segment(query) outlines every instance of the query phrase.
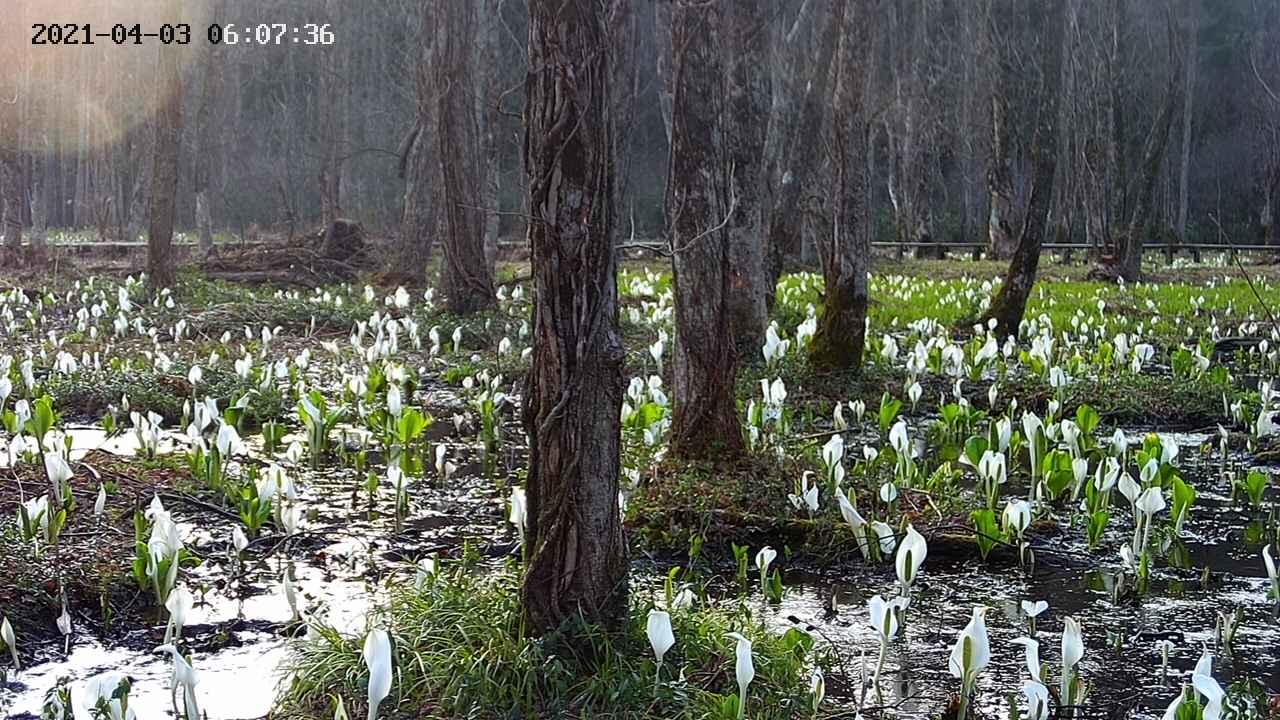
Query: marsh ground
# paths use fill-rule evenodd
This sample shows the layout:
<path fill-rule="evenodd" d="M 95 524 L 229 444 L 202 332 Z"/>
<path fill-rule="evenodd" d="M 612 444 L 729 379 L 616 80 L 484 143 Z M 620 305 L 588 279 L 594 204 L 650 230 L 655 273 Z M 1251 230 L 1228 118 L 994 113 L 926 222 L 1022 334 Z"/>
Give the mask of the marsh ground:
<path fill-rule="evenodd" d="M 667 381 L 654 342 L 671 343 L 669 278 L 657 264 L 627 262 L 620 282 L 630 378 L 625 440 L 626 518 L 634 561 L 637 612 L 666 602 L 663 579 L 671 574 L 718 615 L 693 617 L 679 628 L 702 638 L 673 662 L 690 664 L 688 686 L 666 686 L 670 701 L 654 708 L 649 681 L 630 687 L 628 672 L 648 677 L 653 664 L 615 673 L 619 716 L 667 717 L 668 706 L 714 714 L 719 697 L 735 695 L 732 648 L 709 637 L 728 627 L 778 633 L 795 628 L 819 646 L 794 667 L 777 660 L 788 652 L 761 641 L 761 717 L 800 717 L 808 665 L 825 666 L 828 694 L 821 716 L 938 717 L 956 691 L 945 658 L 974 604 L 990 605 L 994 663 L 978 684 L 979 709 L 1000 717 L 1021 689 L 1022 650 L 1008 641 L 1026 631 L 1018 601 L 1045 599 L 1051 608 L 1039 624 L 1046 665 L 1054 667 L 1065 615 L 1084 623 L 1090 711 L 1114 717 L 1158 716 L 1207 644 L 1218 656 L 1218 680 L 1277 694 L 1277 621 L 1259 551 L 1275 538 L 1277 492 L 1258 417 L 1268 412 L 1278 339 L 1257 296 L 1233 265 L 1153 266 L 1153 283 L 1120 287 L 1086 281 L 1084 265 L 1046 264 L 1018 344 L 989 355 L 984 331 L 970 327 L 1002 268 L 992 262 L 884 260 L 874 279 L 868 364 L 861 375 L 813 374 L 802 361 L 806 321 L 821 305 L 819 278 L 795 273 L 780 282 L 775 318 L 789 349 L 770 361 L 758 354 L 741 363 L 738 392 L 754 452 L 735 464 L 700 467 L 666 455 Z M 172 294 L 152 303 L 112 263 L 77 263 L 45 277 L 13 277 L 2 297 L 11 414 L 19 398 L 49 396 L 58 415 L 53 432 L 72 438 L 72 509 L 58 543 L 39 552 L 8 517 L 42 485 L 43 467 L 29 456 L 0 469 L 0 611 L 12 619 L 25 669 L 0 688 L 0 707 L 15 717 L 35 716 L 62 676 L 78 689 L 90 675 L 117 669 L 134 677 L 134 705 L 145 718 L 169 712 L 168 665 L 148 651 L 164 639 L 167 614 L 134 576 L 135 514 L 160 496 L 198 562 L 181 573 L 195 600 L 183 637 L 202 673 L 201 702 L 209 717 L 257 718 L 271 711 L 326 717 L 334 693 L 355 713 L 363 701 L 358 642 L 369 622 L 396 625 L 395 612 L 458 612 L 462 587 L 477 599 L 476 614 L 502 613 L 503 598 L 457 579 L 410 596 L 427 557 L 474 578 L 512 573 L 520 555 L 505 500 L 525 472 L 518 404 L 529 308 L 520 264 L 506 265 L 500 307 L 479 317 L 451 318 L 423 290 L 355 284 L 309 290 L 244 287 L 187 274 Z M 1093 478 L 1117 429 L 1130 441 L 1123 461 L 1138 478 L 1137 451 L 1153 436 L 1180 449 L 1168 467 L 1198 491 L 1188 517 L 1175 531 L 1169 510 L 1159 519 L 1149 576 L 1139 585 L 1117 554 L 1134 530 L 1128 503 L 1116 496 L 1105 528 L 1090 542 L 1082 492 L 1039 498 L 1027 542 L 1037 562 L 1021 568 L 1016 538 L 995 526 L 975 531 L 974 512 L 989 504 L 973 469 L 960 462 L 972 437 L 992 438 L 1002 417 L 1021 435 L 1025 410 L 1045 420 L 1044 450 L 1085 457 Z M 401 659 L 432 657 L 384 710 L 410 716 L 493 716 L 502 702 L 533 712 L 576 712 L 600 711 L 608 684 L 532 684 L 522 697 L 499 696 L 495 676 L 475 676 L 430 653 L 431 637 L 405 636 Z M 823 447 L 837 434 L 843 441 L 843 486 L 862 514 L 899 534 L 910 523 L 930 544 L 905 633 L 889 649 L 878 699 L 866 684 L 879 647 L 864 610 L 870 595 L 896 593 L 893 562 L 868 562 L 834 498 Z M 184 426 L 207 396 L 244 442 L 217 488 L 192 458 L 195 445 L 216 443 L 214 431 L 188 433 Z M 408 482 L 398 494 L 388 473 L 388 384 L 430 422 L 395 452 L 410 450 Z M 247 499 L 271 465 L 282 467 L 294 484 L 240 552 L 233 547 L 232 527 L 246 528 Z M 313 463 L 298 391 L 319 391 L 329 406 L 349 409 L 332 427 L 332 446 Z M 765 601 L 751 559 L 764 544 L 779 550 L 782 597 Z M 1014 445 L 1000 501 L 1027 493 L 1026 447 Z M 1280 302 L 1280 269 L 1251 263 L 1246 267 L 1264 303 Z M 904 478 L 888 435 L 900 420 L 911 438 L 912 471 Z M 159 416 L 158 453 L 149 458 L 130 412 Z M 769 406 L 760 381 L 786 387 L 776 415 L 751 416 L 751 405 Z M 807 471 L 821 488 L 816 511 L 793 502 Z M 1092 426 L 1073 454 L 1064 443 L 1062 420 Z M 620 657 L 644 656 L 643 631 L 634 625 Z M 1220 639 L 1221 611 L 1242 617 L 1232 644 Z M 1252 469 L 1269 478 L 1255 504 L 1243 484 Z M 68 645 L 56 626 L 64 595 L 73 624 Z M 1156 641 L 1173 642 L 1169 672 L 1162 672 Z M 91 512 L 100 483 L 108 493 L 101 517 Z M 305 678 L 276 676 L 284 667 L 309 668 Z M 493 641 L 495 658 L 525 650 Z M 335 633 L 308 642 L 308 625 Z M 1217 427 L 1229 429 L 1224 456 Z M 1248 342 L 1216 348 L 1228 336 Z M 31 359 L 31 387 L 20 365 Z"/>

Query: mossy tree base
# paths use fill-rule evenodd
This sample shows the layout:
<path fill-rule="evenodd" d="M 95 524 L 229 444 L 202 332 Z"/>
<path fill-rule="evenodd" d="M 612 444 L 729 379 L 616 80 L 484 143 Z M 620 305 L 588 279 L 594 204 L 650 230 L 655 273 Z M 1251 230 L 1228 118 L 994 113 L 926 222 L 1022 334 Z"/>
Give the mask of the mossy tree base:
<path fill-rule="evenodd" d="M 865 343 L 867 296 L 865 289 L 860 293 L 849 283 L 835 288 L 834 292 L 828 294 L 824 308 L 818 319 L 818 327 L 809 344 L 809 360 L 814 369 L 821 371 L 836 371 L 841 370 L 860 371 Z"/>

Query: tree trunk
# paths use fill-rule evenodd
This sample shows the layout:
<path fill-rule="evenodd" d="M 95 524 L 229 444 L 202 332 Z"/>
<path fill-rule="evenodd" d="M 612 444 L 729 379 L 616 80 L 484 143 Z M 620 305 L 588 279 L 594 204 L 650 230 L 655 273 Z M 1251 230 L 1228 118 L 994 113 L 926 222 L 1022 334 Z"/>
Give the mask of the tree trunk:
<path fill-rule="evenodd" d="M 503 89 L 500 74 L 500 17 L 502 0 L 485 0 L 478 22 L 478 39 L 475 58 L 480 91 L 475 94 L 481 162 L 481 203 L 483 218 L 482 229 L 484 253 L 484 271 L 492 284 L 499 249 L 500 219 L 500 173 L 497 135 L 500 119 L 498 107 Z"/>
<path fill-rule="evenodd" d="M 821 146 L 814 138 L 820 137 L 828 107 L 830 71 L 839 38 L 841 2 L 828 3 L 816 56 L 812 62 L 795 62 L 805 69 L 802 98 L 795 116 L 774 115 L 769 122 L 781 129 L 769 131 L 783 136 L 776 142 L 780 147 L 780 172 L 769 212 L 765 286 L 770 291 L 766 293 L 766 303 L 771 310 L 775 297 L 774 290 L 783 271 L 786 258 L 799 256 L 801 246 L 802 222 L 802 193 L 816 174 Z"/>
<path fill-rule="evenodd" d="M 216 119 L 222 88 L 223 59 L 220 45 L 210 44 L 201 51 L 202 84 L 196 118 L 197 156 L 193 166 L 195 213 L 201 252 L 206 255 L 212 252 L 214 243 L 212 213 L 213 194 L 211 178 L 215 167 L 214 159 L 219 155 L 219 137 L 222 126 Z M 221 1 L 215 17 L 225 17 L 226 0 Z"/>
<path fill-rule="evenodd" d="M 445 21 L 439 25 L 441 34 L 436 41 L 441 49 L 436 66 L 436 78 L 438 137 L 442 179 L 441 204 L 447 228 L 443 238 L 444 257 L 440 279 L 449 312 L 467 314 L 492 306 L 496 301 L 492 270 L 486 256 L 485 239 L 485 209 L 480 205 L 488 195 L 483 191 L 485 155 L 480 142 L 480 123 L 471 94 L 475 92 L 474 44 L 477 39 L 474 3 L 456 2 L 443 5 Z"/>
<path fill-rule="evenodd" d="M 435 0 L 422 0 L 418 33 L 418 48 L 415 72 L 417 106 L 415 126 L 401 144 L 399 173 L 405 184 L 403 212 L 399 235 L 388 269 L 406 275 L 414 281 L 421 281 L 425 276 L 438 226 L 438 210 L 434 202 L 435 188 L 440 186 L 440 163 L 437 158 L 435 110 L 436 101 L 433 78 L 438 18 Z"/>
<path fill-rule="evenodd" d="M 51 144 L 46 135 L 39 158 L 40 167 L 38 173 L 33 166 L 33 178 L 31 188 L 31 213 L 32 219 L 30 236 L 31 255 L 35 262 L 44 262 L 48 247 L 48 192 L 55 170 Z"/>
<path fill-rule="evenodd" d="M 1016 219 L 1014 215 L 1015 201 L 1011 166 L 1012 139 L 1009 125 L 1010 93 L 1013 89 L 1011 77 L 1015 71 L 1008 44 L 1015 41 L 1010 31 L 1013 8 L 998 0 L 987 0 L 988 15 L 984 20 L 985 48 L 992 64 L 991 76 L 993 83 L 990 101 L 991 107 L 990 128 L 992 145 L 987 177 L 989 212 L 987 225 L 988 251 L 993 259 L 1006 260 L 1012 256 L 1018 239 L 1015 235 Z"/>
<path fill-rule="evenodd" d="M 172 250 L 179 171 L 179 155 L 182 130 L 182 106 L 181 45 L 160 45 L 157 114 L 156 118 L 148 242 L 148 266 L 149 286 L 153 292 L 174 285 L 175 271 Z M 173 7 L 173 17 L 179 16 L 179 8 Z"/>
<path fill-rule="evenodd" d="M 675 292 L 674 407 L 672 449 L 679 457 L 701 458 L 740 453 L 743 447 L 734 394 L 736 354 L 730 323 L 731 260 L 728 236 L 724 229 L 731 213 L 727 160 L 720 123 L 723 116 L 719 99 L 724 97 L 721 81 L 723 67 L 714 40 L 721 33 L 722 5 L 679 0 L 673 6 L 672 32 L 674 85 L 671 155 L 666 201 L 667 226 L 673 251 L 673 281 Z"/>
<path fill-rule="evenodd" d="M 1280 202 L 1280 152 L 1272 160 L 1273 165 L 1267 177 L 1263 181 L 1263 201 L 1259 216 L 1261 230 L 1262 242 L 1273 247 L 1280 247 L 1280 221 L 1277 217 L 1277 206 Z"/>
<path fill-rule="evenodd" d="M 19 152 L 0 149 L 0 234 L 3 234 L 4 245 L 12 249 L 11 256 L 16 258 L 21 250 L 23 235 L 23 207 L 26 196 Z"/>
<path fill-rule="evenodd" d="M 349 84 L 343 71 L 341 53 L 347 52 L 340 44 L 320 49 L 318 106 L 320 129 L 321 157 L 318 179 L 318 187 L 321 204 L 321 221 L 323 227 L 329 227 L 333 221 L 343 215 L 342 194 L 346 128 L 344 122 Z M 342 11 L 339 0 L 325 0 L 323 14 L 326 22 L 337 23 Z"/>
<path fill-rule="evenodd" d="M 763 343 L 768 317 L 766 294 L 772 291 L 767 284 L 765 269 L 765 194 L 764 155 L 771 84 L 767 68 L 766 27 L 761 18 L 760 0 L 735 0 L 725 6 L 722 56 L 728 61 L 724 140 L 734 208 L 726 229 L 729 251 L 730 283 L 727 301 L 730 328 L 740 356 L 750 357 Z"/>
<path fill-rule="evenodd" d="M 823 307 L 810 348 L 810 361 L 818 370 L 860 370 L 865 340 L 870 250 L 869 186 L 867 152 L 869 131 L 868 112 L 864 96 L 870 53 L 868 0 L 856 0 L 844 8 L 838 65 L 839 76 L 833 106 L 836 184 L 837 188 L 835 230 L 824 261 L 825 289 Z M 843 4 L 846 0 L 833 0 L 833 4 Z"/>
<path fill-rule="evenodd" d="M 915 257 L 924 258 L 944 250 L 932 247 L 934 241 L 927 183 L 933 110 L 926 86 L 925 63 L 929 58 L 928 29 L 930 18 L 928 4 L 912 0 L 895 0 L 889 4 L 889 56 L 894 67 L 892 83 L 893 100 L 889 104 L 886 127 L 889 139 L 888 190 L 893 208 L 897 236 L 901 247 L 913 248 Z"/>
<path fill-rule="evenodd" d="M 658 2 L 653 4 L 654 10 L 656 57 L 657 94 L 659 99 L 659 109 L 662 115 L 668 146 L 672 138 L 672 127 L 674 84 L 674 70 L 671 64 L 675 56 L 672 41 L 674 2 Z"/>
<path fill-rule="evenodd" d="M 1024 215 L 1017 245 L 1003 284 L 983 319 L 996 319 L 996 333 L 1002 336 L 1016 335 L 1024 315 L 1027 301 L 1035 283 L 1044 235 L 1051 205 L 1058 153 L 1059 113 L 1066 34 L 1068 0 L 1054 0 L 1051 12 L 1042 21 L 1039 44 L 1045 58 L 1041 67 L 1038 95 L 1033 101 L 1037 120 L 1031 146 L 1033 173 L 1028 206 Z"/>
<path fill-rule="evenodd" d="M 1181 147 L 1177 228 L 1177 237 L 1184 243 L 1188 243 L 1187 228 L 1189 206 L 1189 187 L 1195 81 L 1198 65 L 1198 29 L 1195 0 L 1189 0 L 1187 4 L 1183 99 L 1181 131 Z"/>
<path fill-rule="evenodd" d="M 1128 226 L 1119 243 L 1119 252 L 1111 272 L 1119 279 L 1134 283 L 1141 278 L 1141 267 L 1145 238 L 1148 232 L 1154 203 L 1156 185 L 1168 143 L 1175 109 L 1179 102 L 1182 54 L 1177 47 L 1177 40 L 1170 17 L 1168 31 L 1170 65 L 1167 85 L 1161 106 L 1146 138 L 1143 152 L 1137 175 L 1133 178 L 1134 188 L 1126 194 L 1131 200 L 1132 212 L 1129 218 Z"/>
<path fill-rule="evenodd" d="M 133 162 L 134 170 L 128 198 L 128 216 L 123 241 L 134 242 L 142 239 L 144 225 L 147 221 L 154 183 L 153 179 L 155 148 L 155 138 L 157 134 L 156 119 L 151 119 L 145 124 L 135 129 L 132 156 L 137 159 Z"/>
<path fill-rule="evenodd" d="M 619 335 L 613 216 L 613 151 L 609 105 L 610 58 L 603 4 L 595 0 L 530 0 L 525 152 L 532 220 L 528 228 L 536 293 L 533 322 L 534 350 L 523 413 L 530 446 L 527 494 L 526 569 L 521 590 L 527 631 L 540 635 L 579 615 L 587 621 L 617 626 L 626 615 L 628 566 L 618 504 L 624 352 Z"/>
<path fill-rule="evenodd" d="M 615 161 L 614 213 L 615 221 L 625 226 L 619 233 L 634 232 L 634 209 L 636 202 L 631 171 L 642 126 L 642 114 L 647 110 L 641 99 L 642 91 L 651 80 L 642 70 L 646 69 L 643 61 L 651 57 L 646 51 L 657 28 L 642 27 L 642 21 L 651 21 L 656 10 L 653 3 L 645 3 L 643 16 L 630 0 L 608 0 L 609 43 L 613 51 L 610 110 L 614 125 Z M 644 149 L 657 155 L 659 143 L 654 143 Z"/>

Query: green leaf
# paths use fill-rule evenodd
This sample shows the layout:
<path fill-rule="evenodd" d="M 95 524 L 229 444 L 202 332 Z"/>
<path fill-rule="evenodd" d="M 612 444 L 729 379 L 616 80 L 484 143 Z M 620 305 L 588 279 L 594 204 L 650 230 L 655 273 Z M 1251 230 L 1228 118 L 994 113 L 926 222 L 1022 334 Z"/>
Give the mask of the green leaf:
<path fill-rule="evenodd" d="M 1081 432 L 1082 437 L 1091 436 L 1099 425 L 1101 420 L 1100 416 L 1093 408 L 1086 404 L 1082 404 L 1077 408 L 1076 415 L 1076 422 Z"/>
<path fill-rule="evenodd" d="M 980 436 L 972 436 L 965 442 L 964 455 L 975 469 L 990 446 L 987 439 Z"/>
<path fill-rule="evenodd" d="M 975 510 L 971 515 L 975 528 L 975 539 L 982 557 L 984 561 L 995 546 L 1007 538 L 998 525 L 994 511 L 987 509 Z"/>
<path fill-rule="evenodd" d="M 893 399 L 887 392 L 882 395 L 881 403 L 878 415 L 879 425 L 882 433 L 887 433 L 900 411 L 903 403 L 899 400 Z"/>
<path fill-rule="evenodd" d="M 1197 497 L 1197 493 L 1193 486 L 1187 483 L 1179 475 L 1174 475 L 1172 480 L 1173 492 L 1173 515 L 1175 519 L 1181 517 L 1194 503 Z"/>
<path fill-rule="evenodd" d="M 400 416 L 398 431 L 401 442 L 408 444 L 412 442 L 424 431 L 427 426 L 426 418 L 416 409 L 408 409 Z"/>
<path fill-rule="evenodd" d="M 785 650 L 795 653 L 797 659 L 803 659 L 806 655 L 814 646 L 814 640 L 811 635 L 795 627 L 791 627 L 783 635 L 781 641 Z"/>

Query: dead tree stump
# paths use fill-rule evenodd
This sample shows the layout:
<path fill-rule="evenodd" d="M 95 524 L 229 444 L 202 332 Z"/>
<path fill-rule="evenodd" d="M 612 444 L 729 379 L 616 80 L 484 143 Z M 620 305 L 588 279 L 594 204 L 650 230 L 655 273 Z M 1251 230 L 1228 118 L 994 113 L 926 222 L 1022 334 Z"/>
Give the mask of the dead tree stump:
<path fill-rule="evenodd" d="M 322 258 L 343 262 L 347 262 L 362 254 L 365 249 L 367 236 L 365 230 L 359 222 L 353 220 L 338 218 L 329 225 L 322 234 L 319 252 Z"/>

